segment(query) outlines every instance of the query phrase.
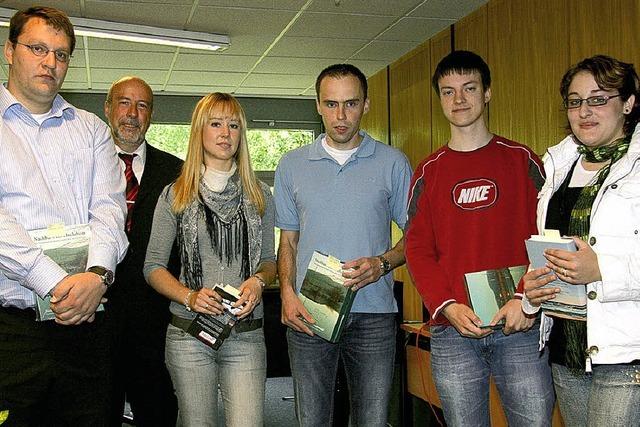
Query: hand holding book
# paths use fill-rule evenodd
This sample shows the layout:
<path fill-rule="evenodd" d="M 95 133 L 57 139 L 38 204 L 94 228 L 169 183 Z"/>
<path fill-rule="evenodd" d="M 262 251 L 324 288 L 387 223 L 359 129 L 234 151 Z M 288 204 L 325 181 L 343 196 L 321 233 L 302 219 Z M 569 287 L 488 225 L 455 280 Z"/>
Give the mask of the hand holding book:
<path fill-rule="evenodd" d="M 547 267 L 554 271 L 558 277 L 567 283 L 578 285 L 582 285 L 601 280 L 601 276 L 597 256 L 589 244 L 577 237 L 572 237 L 577 249 L 575 252 L 558 249 L 549 249 L 545 250 L 544 255 L 548 262 Z"/>

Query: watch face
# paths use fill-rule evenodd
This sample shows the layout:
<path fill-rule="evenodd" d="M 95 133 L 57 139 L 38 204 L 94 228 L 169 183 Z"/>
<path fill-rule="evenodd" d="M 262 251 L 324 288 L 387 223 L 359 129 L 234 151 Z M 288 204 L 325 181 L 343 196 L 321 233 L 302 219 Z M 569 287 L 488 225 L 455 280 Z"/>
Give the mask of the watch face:
<path fill-rule="evenodd" d="M 108 270 L 106 270 L 104 276 L 103 276 L 105 284 L 109 286 L 109 285 L 113 284 L 114 280 L 114 274 L 112 271 Z"/>

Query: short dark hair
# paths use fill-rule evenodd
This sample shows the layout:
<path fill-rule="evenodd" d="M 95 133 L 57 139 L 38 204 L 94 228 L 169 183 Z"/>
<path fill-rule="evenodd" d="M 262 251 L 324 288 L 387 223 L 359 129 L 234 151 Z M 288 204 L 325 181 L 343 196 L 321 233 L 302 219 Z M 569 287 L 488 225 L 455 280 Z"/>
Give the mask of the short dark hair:
<path fill-rule="evenodd" d="M 15 48 L 19 37 L 28 21 L 33 18 L 38 18 L 42 19 L 50 26 L 57 30 L 61 30 L 68 36 L 70 43 L 70 55 L 75 50 L 76 40 L 73 26 L 68 17 L 63 11 L 51 7 L 37 6 L 26 9 L 20 10 L 13 15 L 10 21 L 9 36 L 9 40 Z"/>
<path fill-rule="evenodd" d="M 563 101 L 567 100 L 569 91 L 569 87 L 575 76 L 581 72 L 586 72 L 592 75 L 599 88 L 603 90 L 617 90 L 620 94 L 623 101 L 627 101 L 631 95 L 635 95 L 635 101 L 630 113 L 626 115 L 623 127 L 624 134 L 628 135 L 632 134 L 640 118 L 640 80 L 633 64 L 624 62 L 606 55 L 596 55 L 584 59 L 567 70 L 562 79 L 560 87 L 560 91 Z"/>
<path fill-rule="evenodd" d="M 322 80 L 326 77 L 338 78 L 345 77 L 349 75 L 355 76 L 359 80 L 362 91 L 363 91 L 364 99 L 367 99 L 368 86 L 367 79 L 360 69 L 350 64 L 333 64 L 324 69 L 318 76 L 316 80 L 315 86 L 317 98 L 319 101 L 320 87 Z"/>
<path fill-rule="evenodd" d="M 464 50 L 457 50 L 450 53 L 439 62 L 432 77 L 432 87 L 439 97 L 439 80 L 443 77 L 452 74 L 470 74 L 477 71 L 480 74 L 484 92 L 491 87 L 491 79 L 490 70 L 486 62 L 480 56 L 473 52 Z"/>

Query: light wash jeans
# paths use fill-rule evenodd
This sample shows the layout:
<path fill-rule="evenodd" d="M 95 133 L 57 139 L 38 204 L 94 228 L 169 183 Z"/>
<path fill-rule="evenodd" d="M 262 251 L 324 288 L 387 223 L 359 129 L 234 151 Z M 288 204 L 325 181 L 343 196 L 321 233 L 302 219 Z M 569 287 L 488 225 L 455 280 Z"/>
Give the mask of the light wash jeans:
<path fill-rule="evenodd" d="M 562 416 L 566 427 L 608 426 L 613 427 L 622 426 L 627 427 L 640 426 L 640 365 L 594 365 L 592 374 L 583 373 L 577 376 L 572 373 L 564 366 L 552 363 L 553 380 Z"/>
<path fill-rule="evenodd" d="M 480 339 L 462 337 L 453 326 L 431 326 L 431 361 L 434 380 L 442 405 L 447 425 L 454 427 L 463 426 L 490 426 L 489 405 L 489 393 L 490 375 L 494 378 L 508 422 L 510 427 L 525 426 L 550 426 L 553 407 L 555 402 L 547 351 L 538 352 L 539 322 L 528 331 L 506 335 L 500 330 Z"/>
<path fill-rule="evenodd" d="M 176 390 L 179 410 L 179 425 L 186 427 L 195 427 L 216 426 L 217 418 L 218 383 L 220 387 L 224 406 L 225 422 L 226 427 L 254 427 L 263 425 L 264 400 L 266 376 L 266 350 L 262 328 L 252 331 L 240 333 L 233 331 L 217 351 L 210 348 L 182 329 L 169 325 L 167 330 L 166 347 L 166 363 Z"/>
<path fill-rule="evenodd" d="M 316 336 L 313 337 L 288 329 L 287 334 L 296 403 L 296 416 L 301 427 L 324 427 L 332 425 L 334 404 L 333 399 L 339 358 L 343 360 L 348 384 L 350 403 L 350 425 L 370 427 L 386 426 L 388 408 L 394 365 L 396 328 L 395 313 L 385 314 L 351 313 L 339 342 L 334 344 Z"/>

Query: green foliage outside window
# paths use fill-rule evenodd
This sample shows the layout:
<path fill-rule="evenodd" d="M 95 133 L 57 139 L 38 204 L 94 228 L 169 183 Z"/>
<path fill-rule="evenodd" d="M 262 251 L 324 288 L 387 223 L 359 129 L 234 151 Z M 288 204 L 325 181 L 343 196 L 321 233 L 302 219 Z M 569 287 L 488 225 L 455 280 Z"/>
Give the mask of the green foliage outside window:
<path fill-rule="evenodd" d="M 249 148 L 254 170 L 261 171 L 274 171 L 282 155 L 291 150 L 313 142 L 313 132 L 305 130 L 256 130 L 252 129 L 248 131 Z M 189 125 L 182 125 L 152 124 L 146 134 L 147 141 L 155 147 L 184 159 L 186 155 L 190 129 Z"/>

